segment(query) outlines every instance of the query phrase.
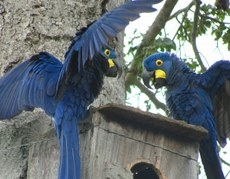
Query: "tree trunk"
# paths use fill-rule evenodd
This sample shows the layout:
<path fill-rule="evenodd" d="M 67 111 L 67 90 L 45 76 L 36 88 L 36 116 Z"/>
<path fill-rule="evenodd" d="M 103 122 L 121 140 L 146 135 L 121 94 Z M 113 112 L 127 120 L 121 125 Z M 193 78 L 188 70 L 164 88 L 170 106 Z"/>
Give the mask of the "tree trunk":
<path fill-rule="evenodd" d="M 1 76 L 17 64 L 37 53 L 41 51 L 47 51 L 62 60 L 71 40 L 74 36 L 76 31 L 85 26 L 90 22 L 101 16 L 106 10 L 110 10 L 113 7 L 124 2 L 124 0 L 115 1 L 101 0 L 89 0 L 79 1 L 73 0 L 57 1 L 35 0 L 28 1 L 0 0 L 0 72 Z M 56 136 L 51 119 L 41 109 L 37 109 L 33 112 L 25 112 L 11 120 L 0 121 L 0 178 L 9 179 L 22 179 L 29 178 L 34 179 L 39 178 L 46 179 L 56 178 L 58 163 L 58 146 Z M 118 80 L 116 79 L 106 78 L 103 90 L 98 98 L 93 105 L 97 107 L 111 102 L 123 104 L 125 99 L 124 84 L 124 75 Z M 118 58 L 123 59 L 122 49 L 123 47 L 123 34 L 120 33 L 117 39 L 112 42 L 118 54 Z"/>

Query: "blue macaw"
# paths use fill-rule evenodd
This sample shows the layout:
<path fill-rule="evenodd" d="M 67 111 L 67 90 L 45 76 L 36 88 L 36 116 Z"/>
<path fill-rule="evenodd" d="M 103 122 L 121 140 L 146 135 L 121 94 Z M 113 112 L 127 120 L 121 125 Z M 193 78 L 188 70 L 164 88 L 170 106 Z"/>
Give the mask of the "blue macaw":
<path fill-rule="evenodd" d="M 230 109 L 229 111 L 230 104 L 229 100 L 230 94 L 229 95 L 230 88 L 225 86 L 229 86 L 230 72 L 230 61 L 219 61 L 212 65 L 207 71 L 202 74 L 197 74 L 187 67 L 185 63 L 174 54 L 166 53 L 157 53 L 151 55 L 144 60 L 143 65 L 144 69 L 142 78 L 145 85 L 151 89 L 150 80 L 152 80 L 156 89 L 160 88 L 164 86 L 167 88 L 166 97 L 166 104 L 171 114 L 174 119 L 186 121 L 187 123 L 203 127 L 208 130 L 208 137 L 204 139 L 200 142 L 200 153 L 203 165 L 208 179 L 225 179 L 219 158 L 219 154 L 217 148 L 217 139 L 223 148 L 226 144 L 226 138 L 230 137 Z"/>
<path fill-rule="evenodd" d="M 37 107 L 42 108 L 46 113 L 54 118 L 55 127 L 59 142 L 60 150 L 60 157 L 58 175 L 58 179 L 80 179 L 80 163 L 78 131 L 77 123 L 87 115 L 87 108 L 98 95 L 102 87 L 104 76 L 115 77 L 118 75 L 120 76 L 122 71 L 122 65 L 116 58 L 114 50 L 108 47 L 108 41 L 115 36 L 127 26 L 129 22 L 139 18 L 139 14 L 143 12 L 152 12 L 157 10 L 151 6 L 163 0 L 134 0 L 126 3 L 104 14 L 101 18 L 82 29 L 77 33 L 65 55 L 64 64 L 48 52 L 41 52 L 33 56 L 29 59 L 17 66 L 0 79 L 0 119 L 4 119 L 11 118 L 25 110 L 30 111 Z"/>

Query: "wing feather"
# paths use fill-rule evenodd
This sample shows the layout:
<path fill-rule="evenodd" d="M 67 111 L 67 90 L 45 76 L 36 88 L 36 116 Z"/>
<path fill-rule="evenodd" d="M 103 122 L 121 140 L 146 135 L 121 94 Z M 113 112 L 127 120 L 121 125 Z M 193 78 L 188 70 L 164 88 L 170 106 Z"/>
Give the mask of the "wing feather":
<path fill-rule="evenodd" d="M 115 36 L 127 26 L 129 22 L 134 20 L 140 17 L 139 13 L 148 12 L 153 12 L 157 10 L 151 6 L 162 1 L 163 0 L 134 0 L 136 1 L 131 1 L 116 8 L 106 13 L 96 21 L 92 22 L 87 28 L 83 28 L 77 33 L 70 46 L 65 56 L 65 60 L 63 68 L 60 73 L 60 74 L 56 88 L 57 93 L 56 98 L 58 99 L 62 97 L 62 93 L 65 89 L 65 84 L 69 82 L 69 77 L 72 72 L 73 74 L 73 65 L 69 64 L 75 64 L 74 68 L 78 69 L 74 71 L 76 75 L 80 73 L 84 67 L 87 60 L 92 60 L 93 56 L 100 51 L 102 47 L 107 46 L 108 41 Z"/>
<path fill-rule="evenodd" d="M 80 39 L 78 35 L 72 45 L 73 50 L 78 52 L 78 60 L 82 61 L 82 66 L 78 65 L 79 72 L 89 58 L 91 60 L 95 53 L 99 52 L 103 46 L 107 45 L 109 39 L 114 37 L 127 26 L 129 22 L 134 20 L 140 17 L 139 14 L 145 12 L 153 12 L 157 10 L 151 6 L 160 2 L 163 0 L 137 0 L 135 1 L 131 1 L 116 8 L 106 13 L 100 18 L 89 26 L 81 35 L 80 33 Z M 68 52 L 66 59 L 72 58 L 72 54 Z M 83 55 L 80 53 L 84 53 Z"/>
<path fill-rule="evenodd" d="M 213 101 L 214 107 L 214 116 L 216 124 L 217 131 L 219 144 L 223 147 L 226 145 L 226 138 L 230 138 L 230 92 L 230 82 L 228 79 L 218 90 L 215 96 Z"/>
<path fill-rule="evenodd" d="M 35 55 L 28 60 L 20 64 L 10 71 L 0 79 L 0 119 L 10 118 L 18 114 L 24 110 L 33 110 L 34 107 L 40 107 L 44 109 L 48 114 L 54 113 L 54 107 L 55 103 L 54 99 L 55 91 L 56 84 L 62 67 L 62 63 L 53 56 L 46 52 L 42 52 L 36 55 Z"/>
<path fill-rule="evenodd" d="M 206 72 L 202 74 L 198 80 L 203 87 L 208 91 L 212 99 L 213 105 L 213 110 L 217 131 L 217 138 L 219 143 L 223 148 L 226 144 L 226 138 L 230 138 L 230 61 L 224 60 L 220 60 L 213 64 Z"/>

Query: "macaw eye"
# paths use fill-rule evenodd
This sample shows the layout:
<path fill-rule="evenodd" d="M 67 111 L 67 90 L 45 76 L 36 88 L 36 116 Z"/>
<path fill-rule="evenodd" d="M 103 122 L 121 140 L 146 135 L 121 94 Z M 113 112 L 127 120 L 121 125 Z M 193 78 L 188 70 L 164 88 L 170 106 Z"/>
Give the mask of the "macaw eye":
<path fill-rule="evenodd" d="M 110 50 L 106 49 L 104 52 L 105 55 L 108 56 L 110 55 Z"/>
<path fill-rule="evenodd" d="M 163 61 L 159 59 L 157 60 L 156 61 L 156 65 L 158 66 L 162 66 L 163 65 Z"/>

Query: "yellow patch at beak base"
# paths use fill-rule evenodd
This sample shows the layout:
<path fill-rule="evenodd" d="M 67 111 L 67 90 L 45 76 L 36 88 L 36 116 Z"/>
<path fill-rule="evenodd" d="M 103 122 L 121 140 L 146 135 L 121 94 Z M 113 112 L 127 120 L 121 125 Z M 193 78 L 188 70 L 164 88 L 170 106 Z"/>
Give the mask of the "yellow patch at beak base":
<path fill-rule="evenodd" d="M 108 59 L 109 68 L 111 68 L 115 66 L 115 64 L 112 59 Z"/>
<path fill-rule="evenodd" d="M 166 79 L 166 73 L 162 70 L 156 70 L 155 73 L 155 79 L 161 78 Z"/>

